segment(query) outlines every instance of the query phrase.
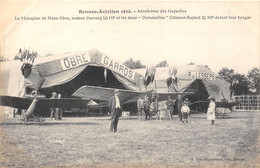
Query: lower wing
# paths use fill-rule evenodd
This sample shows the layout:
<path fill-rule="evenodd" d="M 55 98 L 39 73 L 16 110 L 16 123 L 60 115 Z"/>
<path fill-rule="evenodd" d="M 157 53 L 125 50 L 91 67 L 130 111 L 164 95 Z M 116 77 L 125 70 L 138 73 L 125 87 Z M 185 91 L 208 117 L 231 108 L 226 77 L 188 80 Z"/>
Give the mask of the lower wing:
<path fill-rule="evenodd" d="M 27 109 L 28 109 L 31 104 L 33 100 L 31 99 L 19 97 L 7 96 L 0 96 L 0 106 L 5 106 L 14 108 Z"/>
<path fill-rule="evenodd" d="M 38 98 L 36 105 L 37 108 L 41 107 L 48 108 L 73 108 L 71 107 L 82 108 L 87 107 L 90 100 L 88 99 L 68 98 L 53 99 L 45 98 Z M 33 100 L 34 99 L 18 97 L 8 96 L 0 96 L 0 106 L 6 106 L 16 108 L 24 109 L 28 109 L 31 104 Z"/>

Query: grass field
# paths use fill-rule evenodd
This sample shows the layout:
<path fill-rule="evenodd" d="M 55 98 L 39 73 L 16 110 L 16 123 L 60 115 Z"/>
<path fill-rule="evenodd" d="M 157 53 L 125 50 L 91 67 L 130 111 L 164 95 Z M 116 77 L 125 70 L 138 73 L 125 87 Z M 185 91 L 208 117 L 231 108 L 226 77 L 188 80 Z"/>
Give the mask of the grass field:
<path fill-rule="evenodd" d="M 2 119 L 0 127 L 0 167 L 260 167 L 260 141 L 259 137 L 260 121 L 260 112 L 233 112 L 228 119 L 217 119 L 215 125 L 210 125 L 210 121 L 206 120 L 205 114 L 192 114 L 189 119 L 189 124 L 184 124 L 179 122 L 176 115 L 172 121 L 160 120 L 141 121 L 134 119 L 120 119 L 117 133 L 108 132 L 110 123 L 109 117 L 66 118 L 61 121 L 51 121 L 48 119 L 41 125 L 30 124 L 25 126 L 21 124 L 20 119 Z"/>

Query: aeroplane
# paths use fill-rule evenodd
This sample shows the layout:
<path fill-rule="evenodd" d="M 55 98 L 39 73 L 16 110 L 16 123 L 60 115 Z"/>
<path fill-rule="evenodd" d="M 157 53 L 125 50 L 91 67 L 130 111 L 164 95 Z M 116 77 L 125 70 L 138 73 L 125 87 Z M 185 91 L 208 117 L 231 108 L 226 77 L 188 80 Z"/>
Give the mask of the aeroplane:
<path fill-rule="evenodd" d="M 31 118 L 33 118 L 33 121 L 42 123 L 42 118 L 39 113 L 34 112 L 36 111 L 41 111 L 38 109 L 42 109 L 47 110 L 51 108 L 65 108 L 69 107 L 70 108 L 74 107 L 81 108 L 87 108 L 89 101 L 90 103 L 90 99 L 69 98 L 56 98 L 52 99 L 48 98 L 45 98 L 37 94 L 45 80 L 43 77 L 36 85 L 36 89 L 31 93 L 35 93 L 31 95 L 27 95 L 26 97 L 3 96 L 0 96 L 0 105 L 2 106 L 6 106 L 19 109 L 20 110 L 22 109 L 27 110 L 23 113 L 23 117 L 22 120 L 26 123 Z"/>
<path fill-rule="evenodd" d="M 215 115 L 218 117 L 222 117 L 223 118 L 228 117 L 228 114 L 232 111 L 232 107 L 236 105 L 240 104 L 240 102 L 229 102 L 225 99 L 222 99 L 220 102 L 216 102 L 216 111 Z"/>
<path fill-rule="evenodd" d="M 123 105 L 126 104 L 130 103 L 137 102 L 138 99 L 140 95 L 149 94 L 147 95 L 153 96 L 152 99 L 157 95 L 157 99 L 158 101 L 162 101 L 167 100 L 167 99 L 169 95 L 174 99 L 175 99 L 179 96 L 177 95 L 181 95 L 182 97 L 190 94 L 193 94 L 193 92 L 179 92 L 161 93 L 157 93 L 153 90 L 147 91 L 137 91 L 121 89 L 109 88 L 102 87 L 90 86 L 85 85 L 80 88 L 73 93 L 72 96 L 97 100 L 107 101 L 114 95 L 114 91 L 117 90 L 120 92 L 119 96 L 120 100 Z"/>
<path fill-rule="evenodd" d="M 240 102 L 229 102 L 225 99 L 220 100 L 222 101 L 216 102 L 215 101 L 216 106 L 215 110 L 216 108 L 215 114 L 217 117 L 221 117 L 223 118 L 228 117 L 228 114 L 232 111 L 232 107 L 236 105 L 240 104 Z M 208 101 L 198 101 L 194 102 L 188 105 L 190 106 L 198 104 L 207 104 L 210 102 Z"/>
<path fill-rule="evenodd" d="M 55 108 L 70 108 L 75 107 L 83 109 L 88 109 L 91 105 L 87 104 L 92 100 L 99 100 L 104 102 L 108 102 L 110 97 L 114 96 L 114 91 L 117 90 L 120 92 L 119 97 L 123 106 L 125 104 L 137 102 L 140 95 L 149 94 L 152 96 L 157 96 L 157 100 L 160 101 L 166 100 L 170 94 L 174 100 L 179 95 L 183 96 L 194 93 L 192 92 L 184 92 L 162 93 L 156 93 L 152 90 L 147 92 L 141 91 L 135 91 L 122 89 L 108 88 L 84 85 L 73 93 L 71 98 L 62 98 L 56 99 L 44 98 L 37 96 L 37 94 L 31 97 L 22 97 L 4 96 L 0 96 L 0 106 L 6 106 L 21 109 L 25 109 L 26 111 L 24 115 L 25 117 L 25 122 L 29 116 L 37 116 L 40 114 L 36 114 L 35 111 L 40 108 L 46 109 Z M 37 93 L 44 81 L 44 79 L 38 82 L 35 92 Z M 107 104 L 102 103 L 104 108 Z"/>
<path fill-rule="evenodd" d="M 160 101 L 164 101 L 168 99 L 168 96 L 171 96 L 172 99 L 177 99 L 178 95 L 180 95 L 183 97 L 190 94 L 193 94 L 193 92 L 178 92 L 158 93 L 154 90 L 144 91 L 137 91 L 121 89 L 108 88 L 92 86 L 83 86 L 80 88 L 71 95 L 83 98 L 88 98 L 96 100 L 99 100 L 107 102 L 114 95 L 114 91 L 117 90 L 119 91 L 119 98 L 123 107 L 123 110 L 128 109 L 126 110 L 135 111 L 137 110 L 136 104 L 141 94 L 142 96 L 147 95 L 148 98 L 151 104 L 150 108 L 150 112 L 153 117 L 153 115 L 157 116 L 160 109 L 158 106 L 158 102 Z"/>

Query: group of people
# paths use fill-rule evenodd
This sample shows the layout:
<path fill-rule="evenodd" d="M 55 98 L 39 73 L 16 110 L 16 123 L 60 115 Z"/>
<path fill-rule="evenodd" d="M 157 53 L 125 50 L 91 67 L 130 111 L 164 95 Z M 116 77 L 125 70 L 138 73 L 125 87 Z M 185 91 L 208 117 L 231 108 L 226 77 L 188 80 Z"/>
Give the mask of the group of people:
<path fill-rule="evenodd" d="M 188 115 L 190 111 L 189 104 L 190 106 L 190 102 L 187 97 L 184 102 L 181 98 L 181 95 L 178 95 L 178 99 L 175 101 L 171 99 L 171 96 L 168 96 L 168 99 L 165 104 L 167 105 L 167 111 L 170 116 L 171 119 L 174 112 L 174 109 L 178 112 L 179 118 L 180 121 L 188 123 Z"/>
<path fill-rule="evenodd" d="M 171 99 L 171 96 L 168 96 L 168 100 L 166 102 L 167 109 L 166 109 L 168 114 L 169 114 L 171 120 L 175 108 L 178 112 L 180 121 L 185 122 L 183 121 L 188 122 L 188 114 L 190 111 L 189 107 L 188 106 L 190 103 L 186 97 L 185 101 L 182 101 L 181 96 L 181 95 L 178 95 L 178 99 L 175 101 Z M 140 96 L 137 102 L 138 115 L 139 119 L 145 120 L 150 119 L 151 119 L 150 106 L 151 102 L 148 97 L 146 93 L 144 96 Z"/>
<path fill-rule="evenodd" d="M 174 112 L 174 107 L 177 109 L 179 117 L 179 120 L 183 122 L 184 123 L 188 123 L 188 118 L 190 111 L 189 105 L 192 103 L 190 102 L 187 97 L 184 102 L 181 98 L 181 95 L 178 95 L 178 99 L 174 102 L 171 98 L 172 97 L 168 96 L 168 100 L 166 102 L 168 112 L 171 116 L 171 119 Z M 210 120 L 212 125 L 215 121 L 215 109 L 216 107 L 215 100 L 213 97 L 209 97 L 208 100 L 209 100 L 209 104 L 207 112 L 207 120 Z"/>
<path fill-rule="evenodd" d="M 190 110 L 189 106 L 191 103 L 187 98 L 183 101 L 180 94 L 179 96 L 178 94 L 178 99 L 175 101 L 171 99 L 171 96 L 168 96 L 168 99 L 165 104 L 167 105 L 167 109 L 170 115 L 172 116 L 175 108 L 177 109 L 179 117 L 179 120 L 184 123 L 188 123 L 188 116 L 190 112 Z M 111 97 L 109 101 L 109 110 L 111 113 L 111 118 L 110 131 L 113 132 L 117 132 L 117 128 L 119 119 L 122 115 L 122 110 L 120 101 L 119 96 L 119 91 L 117 90 L 115 91 L 114 92 L 114 96 Z M 145 119 L 149 119 L 151 118 L 150 109 L 150 103 L 149 99 L 147 95 L 145 95 L 143 99 L 143 97 L 139 97 L 139 99 L 137 102 L 137 106 L 139 113 L 139 115 L 144 116 L 145 116 Z M 207 120 L 211 120 L 211 124 L 214 124 L 215 118 L 215 107 L 216 107 L 215 103 L 215 99 L 209 96 L 208 100 L 210 101 L 207 112 Z"/>
<path fill-rule="evenodd" d="M 62 108 L 51 108 L 51 116 L 50 114 L 51 121 L 54 117 L 55 120 L 62 120 L 62 116 L 63 110 Z M 54 92 L 53 91 L 51 99 L 54 99 L 61 98 L 61 94 L 56 94 L 58 93 Z"/>

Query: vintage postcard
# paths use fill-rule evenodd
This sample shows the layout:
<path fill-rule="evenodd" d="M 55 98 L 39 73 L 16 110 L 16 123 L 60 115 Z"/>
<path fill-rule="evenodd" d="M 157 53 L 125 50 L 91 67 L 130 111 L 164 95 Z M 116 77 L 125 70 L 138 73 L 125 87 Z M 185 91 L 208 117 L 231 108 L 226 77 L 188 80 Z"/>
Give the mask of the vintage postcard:
<path fill-rule="evenodd" d="M 252 1 L 124 1 L 9 1 L 0 1 L 0 152 L 0 167 L 208 167 L 260 167 L 259 157 L 260 101 L 260 2 Z"/>

